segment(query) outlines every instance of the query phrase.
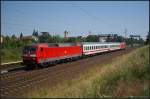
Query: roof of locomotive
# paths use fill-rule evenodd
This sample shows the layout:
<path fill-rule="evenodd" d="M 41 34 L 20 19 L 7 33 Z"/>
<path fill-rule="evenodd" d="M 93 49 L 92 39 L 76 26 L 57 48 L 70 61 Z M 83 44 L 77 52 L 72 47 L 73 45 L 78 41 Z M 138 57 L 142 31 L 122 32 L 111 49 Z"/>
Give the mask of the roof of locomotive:
<path fill-rule="evenodd" d="M 29 46 L 42 47 L 57 47 L 70 46 L 76 46 L 80 44 L 74 43 L 34 43 L 27 46 Z"/>
<path fill-rule="evenodd" d="M 43 47 L 57 47 L 70 46 L 75 46 L 79 45 L 77 46 L 86 45 L 92 45 L 95 44 L 93 45 L 97 44 L 95 45 L 99 44 L 97 45 L 102 44 L 102 45 L 106 44 L 110 45 L 115 44 L 120 44 L 120 42 L 82 42 L 78 43 L 34 43 L 27 46 Z"/>

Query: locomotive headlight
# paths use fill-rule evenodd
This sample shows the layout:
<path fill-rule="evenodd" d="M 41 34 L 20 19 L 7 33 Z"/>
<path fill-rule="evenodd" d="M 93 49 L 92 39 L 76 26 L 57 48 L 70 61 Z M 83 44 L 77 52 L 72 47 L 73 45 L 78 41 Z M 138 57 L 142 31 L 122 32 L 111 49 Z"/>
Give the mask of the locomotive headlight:
<path fill-rule="evenodd" d="M 31 54 L 30 57 L 36 57 L 36 54 Z"/>
<path fill-rule="evenodd" d="M 34 57 L 31 59 L 35 60 L 37 58 Z"/>

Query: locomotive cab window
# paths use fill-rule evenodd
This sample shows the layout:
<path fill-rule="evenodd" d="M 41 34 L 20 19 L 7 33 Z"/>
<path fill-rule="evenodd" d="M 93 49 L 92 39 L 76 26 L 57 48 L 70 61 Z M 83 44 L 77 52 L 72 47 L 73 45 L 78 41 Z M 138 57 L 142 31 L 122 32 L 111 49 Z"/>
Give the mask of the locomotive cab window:
<path fill-rule="evenodd" d="M 36 50 L 36 48 L 31 46 L 26 46 L 25 48 L 24 46 L 23 53 L 29 53 L 37 51 Z"/>

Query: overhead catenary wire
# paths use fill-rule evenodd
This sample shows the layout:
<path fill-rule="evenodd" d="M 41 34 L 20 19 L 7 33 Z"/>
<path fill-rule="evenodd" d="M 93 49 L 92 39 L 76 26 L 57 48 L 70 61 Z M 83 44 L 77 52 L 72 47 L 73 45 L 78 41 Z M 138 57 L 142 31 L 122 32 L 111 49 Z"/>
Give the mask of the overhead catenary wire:
<path fill-rule="evenodd" d="M 73 6 L 79 9 L 84 13 L 90 17 L 92 19 L 96 21 L 102 22 L 103 23 L 108 26 L 113 26 L 113 24 L 110 24 L 110 23 L 103 20 L 103 19 L 96 16 L 89 12 L 83 8 L 75 4 L 72 4 Z"/>

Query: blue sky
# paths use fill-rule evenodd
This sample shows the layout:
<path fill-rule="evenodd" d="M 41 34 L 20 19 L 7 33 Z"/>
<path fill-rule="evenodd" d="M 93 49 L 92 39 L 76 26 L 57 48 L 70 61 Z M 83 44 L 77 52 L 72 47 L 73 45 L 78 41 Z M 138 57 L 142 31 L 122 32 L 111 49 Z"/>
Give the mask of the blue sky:
<path fill-rule="evenodd" d="M 38 30 L 40 32 L 46 31 L 53 35 L 57 34 L 61 36 L 63 36 L 64 29 L 65 30 L 67 30 L 71 33 L 67 36 L 84 36 L 89 35 L 89 31 L 91 31 L 91 34 L 110 33 L 117 33 L 121 35 L 125 35 L 124 34 L 125 29 L 127 29 L 127 35 L 134 34 L 140 35 L 142 36 L 146 36 L 148 31 L 149 31 L 149 2 L 147 1 L 10 1 L 4 1 L 1 6 L 2 10 L 1 15 L 2 16 L 1 21 L 1 33 L 5 35 L 10 35 L 14 34 L 18 36 L 21 32 L 25 35 L 31 35 L 34 29 Z"/>

